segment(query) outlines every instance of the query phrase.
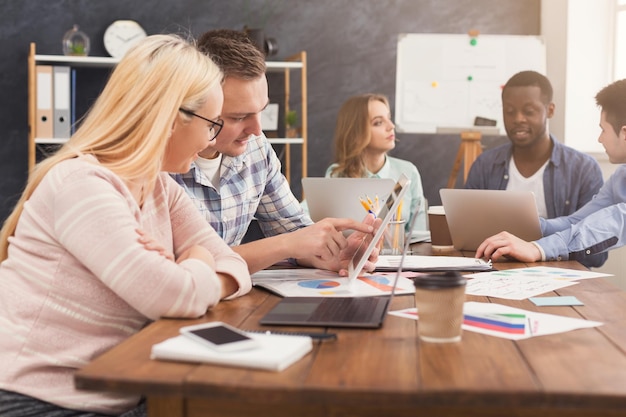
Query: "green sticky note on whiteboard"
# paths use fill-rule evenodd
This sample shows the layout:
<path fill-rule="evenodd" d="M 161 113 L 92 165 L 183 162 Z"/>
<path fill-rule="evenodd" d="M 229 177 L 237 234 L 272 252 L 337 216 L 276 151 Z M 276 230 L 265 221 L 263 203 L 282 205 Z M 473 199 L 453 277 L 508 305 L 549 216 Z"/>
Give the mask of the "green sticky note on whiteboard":
<path fill-rule="evenodd" d="M 528 299 L 536 305 L 539 306 L 572 306 L 585 305 L 574 296 L 556 296 L 554 297 L 532 297 Z"/>

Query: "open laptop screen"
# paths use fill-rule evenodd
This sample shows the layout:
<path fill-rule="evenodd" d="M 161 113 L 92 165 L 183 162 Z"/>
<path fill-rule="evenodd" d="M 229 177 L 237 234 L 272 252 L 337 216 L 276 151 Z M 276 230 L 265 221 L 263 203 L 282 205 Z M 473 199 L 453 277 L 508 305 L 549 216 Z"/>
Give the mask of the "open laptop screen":
<path fill-rule="evenodd" d="M 535 200 L 533 193 L 528 191 L 468 189 L 441 189 L 440 194 L 453 244 L 457 250 L 475 251 L 482 242 L 487 238 L 503 231 L 507 231 L 524 240 L 531 241 L 541 238 L 541 228 Z"/>
<path fill-rule="evenodd" d="M 359 221 L 363 220 L 365 213 L 359 199 L 368 196 L 372 198 L 379 197 L 381 202 L 387 198 L 396 181 L 390 178 L 338 178 L 308 177 L 302 179 L 302 186 L 308 211 L 312 220 L 316 222 L 326 218 L 349 218 Z M 330 199 L 329 196 L 336 196 Z"/>

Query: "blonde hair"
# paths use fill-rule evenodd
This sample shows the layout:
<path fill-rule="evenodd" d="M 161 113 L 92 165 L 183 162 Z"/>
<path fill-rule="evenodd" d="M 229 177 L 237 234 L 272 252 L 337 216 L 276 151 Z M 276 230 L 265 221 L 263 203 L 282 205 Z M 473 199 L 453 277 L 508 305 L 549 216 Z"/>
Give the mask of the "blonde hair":
<path fill-rule="evenodd" d="M 366 168 L 362 155 L 365 148 L 369 145 L 371 138 L 371 123 L 369 113 L 369 103 L 372 101 L 379 101 L 385 104 L 389 109 L 389 103 L 386 96 L 379 94 L 370 93 L 351 97 L 343 104 L 338 113 L 337 121 L 334 135 L 335 155 L 335 162 L 337 166 L 333 168 L 331 175 L 338 177 L 363 177 L 366 173 Z"/>
<path fill-rule="evenodd" d="M 72 138 L 54 154 L 37 165 L 31 174 L 22 196 L 0 231 L 0 261 L 7 258 L 8 238 L 13 235 L 25 203 L 48 172 L 59 162 L 82 155 L 93 155 L 101 165 L 108 168 L 129 184 L 140 180 L 148 190 L 153 188 L 161 168 L 171 130 L 176 118 L 188 122 L 190 117 L 179 113 L 180 107 L 196 112 L 206 101 L 210 89 L 221 82 L 222 74 L 218 67 L 192 43 L 176 35 L 152 35 L 140 42 L 128 52 L 113 71 L 104 89 Z"/>

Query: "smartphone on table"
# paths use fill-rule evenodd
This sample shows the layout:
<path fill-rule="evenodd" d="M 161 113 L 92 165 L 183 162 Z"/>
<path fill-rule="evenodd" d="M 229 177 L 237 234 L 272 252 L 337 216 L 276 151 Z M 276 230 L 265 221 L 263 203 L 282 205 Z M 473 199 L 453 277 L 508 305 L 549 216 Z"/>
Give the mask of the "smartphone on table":
<path fill-rule="evenodd" d="M 258 341 L 244 332 L 236 328 L 222 322 L 212 322 L 182 327 L 180 331 L 181 334 L 217 351 L 225 352 L 229 352 L 249 349 L 253 349 L 260 346 Z"/>

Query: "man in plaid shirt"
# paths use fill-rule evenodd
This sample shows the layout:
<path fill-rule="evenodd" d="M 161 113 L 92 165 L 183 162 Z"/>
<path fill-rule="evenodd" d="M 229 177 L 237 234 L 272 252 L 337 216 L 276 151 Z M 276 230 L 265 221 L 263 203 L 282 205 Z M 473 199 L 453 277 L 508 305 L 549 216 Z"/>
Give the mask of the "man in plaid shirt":
<path fill-rule="evenodd" d="M 264 54 L 241 32 L 230 30 L 213 30 L 202 35 L 198 41 L 199 47 L 217 63 L 224 73 L 222 121 L 223 127 L 220 133 L 207 149 L 202 152 L 188 173 L 173 175 L 177 182 L 183 186 L 198 208 L 217 233 L 245 259 L 251 273 L 288 258 L 300 265 L 338 271 L 345 276 L 348 262 L 365 234 L 371 234 L 381 221 L 369 216 L 362 223 L 349 219 L 327 219 L 314 223 L 302 209 L 281 172 L 280 161 L 261 130 L 260 113 L 269 103 Z M 266 238 L 243 244 L 241 242 L 253 218 L 257 219 L 259 225 Z M 372 271 L 377 255 L 376 250 L 365 268 Z M 350 229 L 356 230 L 346 239 L 341 231 Z"/>

